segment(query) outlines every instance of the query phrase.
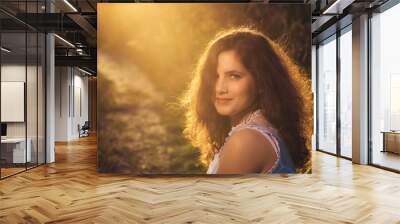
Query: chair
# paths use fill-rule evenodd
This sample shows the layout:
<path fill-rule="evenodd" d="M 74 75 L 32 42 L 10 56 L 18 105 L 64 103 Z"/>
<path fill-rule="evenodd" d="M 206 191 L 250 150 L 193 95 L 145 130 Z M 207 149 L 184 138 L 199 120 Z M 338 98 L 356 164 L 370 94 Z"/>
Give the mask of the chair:
<path fill-rule="evenodd" d="M 84 125 L 81 128 L 79 124 L 78 123 L 79 138 L 84 137 L 90 136 L 89 135 L 90 124 L 89 121 L 85 121 Z"/>

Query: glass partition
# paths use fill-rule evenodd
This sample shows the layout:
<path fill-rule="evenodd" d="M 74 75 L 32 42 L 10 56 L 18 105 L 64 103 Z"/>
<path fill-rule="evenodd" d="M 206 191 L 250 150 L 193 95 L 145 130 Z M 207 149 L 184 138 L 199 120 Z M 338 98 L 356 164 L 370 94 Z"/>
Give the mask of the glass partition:
<path fill-rule="evenodd" d="M 340 38 L 340 89 L 340 155 L 349 158 L 353 157 L 352 156 L 352 38 L 351 25 L 342 31 Z"/>
<path fill-rule="evenodd" d="M 317 51 L 318 75 L 318 95 L 317 99 L 318 121 L 317 123 L 318 129 L 317 149 L 336 154 L 336 90 L 336 41 L 336 36 L 334 35 L 326 41 L 320 44 Z"/>
<path fill-rule="evenodd" d="M 37 86 L 38 82 L 38 55 L 37 57 L 38 51 L 37 46 L 38 36 L 36 32 L 28 32 L 27 35 L 27 97 L 26 101 L 27 105 L 26 109 L 27 111 L 27 139 L 31 153 L 30 154 L 31 157 L 29 162 L 27 164 L 28 168 L 33 167 L 37 165 L 38 155 L 38 141 L 37 137 L 38 131 L 38 104 L 37 100 L 38 96 L 38 90 Z"/>
<path fill-rule="evenodd" d="M 27 77 L 27 69 L 26 62 L 27 58 L 26 37 L 26 32 L 16 32 L 4 33 L 1 34 L 2 57 L 1 55 L 1 119 L 2 128 L 1 153 L 2 168 L 1 172 L 2 178 L 26 170 L 26 163 L 31 161 L 30 141 L 27 141 L 26 108 L 26 95 L 27 87 L 26 83 Z"/>
<path fill-rule="evenodd" d="M 380 14 L 375 14 L 371 19 L 371 70 L 371 112 L 371 131 L 370 129 L 372 143 L 371 160 L 372 164 L 400 171 L 400 77 L 400 64 L 398 58 L 398 54 L 400 50 L 399 40 L 400 34 L 398 27 L 398 21 L 400 21 L 400 4 L 398 4 Z"/>
<path fill-rule="evenodd" d="M 2 135 L 0 147 L 0 177 L 1 179 L 39 165 L 45 163 L 45 60 L 46 56 L 45 47 L 45 35 L 38 30 L 18 20 L 7 14 L 0 12 L 0 38 L 1 52 L 0 63 L 1 69 L 0 77 L 1 103 L 0 107 L 1 115 L 1 131 Z M 43 13 L 44 1 L 10 1 L 6 2 L 1 2 L 0 6 L 15 10 L 16 13 L 20 15 L 26 12 L 31 13 Z"/>
<path fill-rule="evenodd" d="M 42 33 L 38 33 L 38 63 L 37 67 L 38 71 L 37 78 L 37 85 L 38 95 L 37 99 L 38 103 L 37 108 L 37 125 L 38 131 L 37 138 L 38 152 L 37 161 L 39 165 L 45 163 L 45 157 L 46 159 L 45 150 L 45 95 L 46 91 L 45 90 L 46 86 L 45 81 L 46 81 L 45 76 L 45 62 L 46 58 L 45 45 L 46 44 L 45 35 Z"/>

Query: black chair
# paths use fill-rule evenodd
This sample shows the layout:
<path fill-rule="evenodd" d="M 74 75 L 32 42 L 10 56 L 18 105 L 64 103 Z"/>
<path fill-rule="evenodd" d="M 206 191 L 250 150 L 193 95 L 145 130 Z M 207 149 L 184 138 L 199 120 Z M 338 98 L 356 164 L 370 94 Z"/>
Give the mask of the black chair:
<path fill-rule="evenodd" d="M 81 128 L 79 124 L 78 126 L 79 134 L 79 138 L 81 137 L 85 137 L 89 136 L 90 125 L 89 121 L 85 121 L 84 125 Z"/>

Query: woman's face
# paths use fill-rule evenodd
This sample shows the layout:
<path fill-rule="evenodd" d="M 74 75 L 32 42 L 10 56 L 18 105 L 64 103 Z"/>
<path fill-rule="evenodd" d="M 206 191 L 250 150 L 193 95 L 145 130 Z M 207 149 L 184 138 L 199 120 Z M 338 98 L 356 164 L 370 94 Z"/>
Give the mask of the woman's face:
<path fill-rule="evenodd" d="M 245 115 L 253 104 L 256 97 L 256 87 L 254 79 L 250 72 L 245 68 L 236 52 L 234 50 L 222 51 L 218 56 L 217 77 L 215 87 L 215 96 L 213 100 L 215 108 L 220 115 L 228 116 L 232 119 L 241 119 L 242 116 Z"/>

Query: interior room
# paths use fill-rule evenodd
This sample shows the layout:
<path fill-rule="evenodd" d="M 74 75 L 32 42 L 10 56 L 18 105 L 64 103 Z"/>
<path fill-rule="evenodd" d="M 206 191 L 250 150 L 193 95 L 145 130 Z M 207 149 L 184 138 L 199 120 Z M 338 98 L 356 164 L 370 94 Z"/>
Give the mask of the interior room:
<path fill-rule="evenodd" d="M 400 31 L 397 27 L 400 20 L 400 2 L 396 0 L 273 0 L 225 1 L 57 0 L 1 0 L 0 5 L 0 112 L 1 133 L 0 156 L 0 223 L 271 223 L 400 223 L 400 121 L 400 65 L 396 54 L 400 51 Z M 159 168 L 141 160 L 176 163 L 178 157 L 189 158 L 200 155 L 201 151 L 187 146 L 176 136 L 166 136 L 171 132 L 183 132 L 182 126 L 172 125 L 163 130 L 150 126 L 162 120 L 170 125 L 171 121 L 163 117 L 154 118 L 153 113 L 175 105 L 169 104 L 163 108 L 150 105 L 147 100 L 164 90 L 173 92 L 176 81 L 167 78 L 173 73 L 192 74 L 181 67 L 172 71 L 168 64 L 182 65 L 174 59 L 179 56 L 194 64 L 189 58 L 201 52 L 185 53 L 181 44 L 167 49 L 158 44 L 169 38 L 168 32 L 176 32 L 180 40 L 207 49 L 205 38 L 196 32 L 203 29 L 214 29 L 217 23 L 200 21 L 191 14 L 190 7 L 205 15 L 214 15 L 206 8 L 220 4 L 249 6 L 247 13 L 259 4 L 267 4 L 281 9 L 303 3 L 311 18 L 305 27 L 311 31 L 303 35 L 311 44 L 309 63 L 305 72 L 310 82 L 313 119 L 308 122 L 312 127 L 312 136 L 309 142 L 310 168 L 307 172 L 270 174 L 205 174 L 204 167 L 199 168 L 200 161 L 183 166 L 173 165 L 169 167 L 184 167 L 190 170 L 202 169 L 203 174 L 161 172 Z M 114 19 L 99 19 L 107 13 L 98 9 L 125 3 L 124 8 L 144 7 L 131 18 L 145 17 L 146 13 L 159 16 L 163 13 L 176 17 L 155 17 L 146 21 L 135 20 L 136 27 L 127 27 L 127 21 L 121 21 L 119 26 L 101 30 L 100 21 L 109 23 L 123 14 L 113 14 Z M 148 45 L 135 42 L 136 38 L 155 40 L 153 55 L 174 55 L 166 59 L 155 58 L 143 68 L 135 66 L 148 58 L 139 54 Z M 139 113 L 138 118 L 150 117 L 145 129 L 141 122 L 131 122 L 119 114 L 128 113 L 137 114 L 138 109 L 121 107 L 132 102 L 154 109 Z M 163 26 L 164 22 L 177 23 L 174 19 L 185 18 L 172 7 L 186 5 L 185 14 L 195 22 L 189 24 L 190 32 L 180 32 L 178 24 L 170 27 Z M 132 67 L 132 79 L 108 57 L 124 60 L 127 56 L 123 48 L 137 50 L 134 60 L 126 64 Z M 167 79 L 155 87 L 145 84 L 153 79 L 140 76 L 146 68 Z M 139 146 L 148 151 L 156 149 L 155 153 L 136 158 L 132 158 L 126 151 Z M 104 85 L 104 71 L 113 70 L 119 79 L 118 85 Z M 153 91 L 154 95 L 138 93 L 122 84 L 130 82 L 134 86 Z M 260 21 L 269 13 L 279 19 L 285 16 L 271 10 L 252 15 Z M 108 164 L 107 169 L 101 169 L 105 157 L 111 161 L 117 158 L 125 158 L 121 164 Z M 128 126 L 140 126 L 142 131 L 132 134 L 119 131 Z M 137 98 L 117 97 L 110 89 L 123 90 Z M 164 143 L 170 140 L 186 150 L 180 154 Z M 278 21 L 271 29 L 281 26 L 296 30 L 298 25 Z M 142 142 L 131 139 L 142 139 L 149 131 L 158 142 Z M 110 35 L 118 30 L 125 30 L 133 33 L 130 38 Z M 99 149 L 119 148 L 118 154 L 101 154 Z M 288 56 L 309 60 L 299 50 Z M 158 35 L 149 36 L 145 29 L 161 29 Z M 295 34 L 282 35 L 282 43 L 290 42 Z M 139 168 L 143 170 L 154 169 L 152 173 L 136 173 Z M 172 112 L 173 117 L 186 117 L 180 112 Z M 120 49 L 113 48 L 116 43 L 126 44 Z M 103 121 L 118 117 L 117 122 L 111 123 Z M 104 145 L 104 135 L 111 136 Z M 167 159 L 161 152 L 169 152 Z M 168 6 L 170 11 L 160 11 Z M 136 170 L 129 168 L 136 163 Z M 104 108 L 104 102 L 112 106 Z M 227 9 L 220 14 L 228 15 Z M 125 166 L 122 172 L 118 166 Z"/>

